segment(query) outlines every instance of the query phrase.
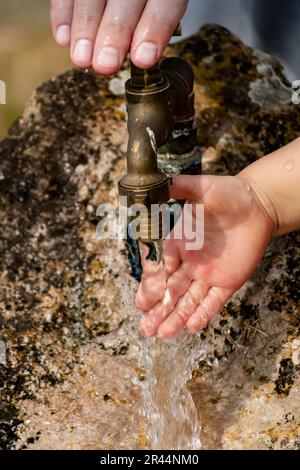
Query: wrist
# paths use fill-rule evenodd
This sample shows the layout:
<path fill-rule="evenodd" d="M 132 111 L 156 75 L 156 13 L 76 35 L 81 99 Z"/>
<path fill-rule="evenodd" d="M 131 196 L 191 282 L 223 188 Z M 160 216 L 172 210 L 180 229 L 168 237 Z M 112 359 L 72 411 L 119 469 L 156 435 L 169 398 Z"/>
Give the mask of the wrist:
<path fill-rule="evenodd" d="M 248 191 L 252 191 L 252 193 L 260 210 L 266 217 L 267 224 L 270 228 L 270 238 L 278 235 L 279 229 L 279 217 L 278 212 L 275 201 L 273 199 L 266 189 L 260 183 L 255 177 L 255 175 L 251 174 L 250 167 L 248 167 L 236 175 L 245 185 Z"/>
<path fill-rule="evenodd" d="M 284 147 L 264 157 L 259 159 L 239 173 L 239 177 L 247 180 L 255 193 L 263 208 L 272 220 L 274 228 L 273 235 L 281 235 L 296 230 L 300 230 L 300 207 L 299 203 L 300 193 L 299 185 L 300 177 L 300 137 Z"/>

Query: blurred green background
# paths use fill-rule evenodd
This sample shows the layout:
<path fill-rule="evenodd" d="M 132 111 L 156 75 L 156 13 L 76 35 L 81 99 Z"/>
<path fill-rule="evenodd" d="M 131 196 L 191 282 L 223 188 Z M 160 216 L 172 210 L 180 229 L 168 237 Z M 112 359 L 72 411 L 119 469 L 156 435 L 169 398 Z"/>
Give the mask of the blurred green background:
<path fill-rule="evenodd" d="M 7 1 L 1 0 L 0 5 L 0 79 L 6 82 L 6 105 L 0 105 L 0 138 L 4 137 L 8 128 L 24 109 L 25 103 L 29 98 L 33 90 L 44 81 L 72 66 L 69 56 L 69 51 L 58 47 L 53 39 L 50 24 L 50 15 L 49 10 L 50 0 L 11 0 Z"/>

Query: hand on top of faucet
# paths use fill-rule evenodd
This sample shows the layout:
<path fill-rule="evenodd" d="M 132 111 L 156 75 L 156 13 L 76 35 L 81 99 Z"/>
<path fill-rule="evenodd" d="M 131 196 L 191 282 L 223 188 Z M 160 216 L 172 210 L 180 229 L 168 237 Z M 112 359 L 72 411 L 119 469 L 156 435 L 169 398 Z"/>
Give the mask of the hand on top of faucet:
<path fill-rule="evenodd" d="M 93 67 L 98 74 L 112 75 L 119 70 L 128 52 L 130 51 L 132 60 L 137 67 L 146 68 L 153 66 L 161 57 L 178 23 L 184 14 L 189 0 L 51 0 L 51 17 L 53 34 L 58 44 L 63 47 L 70 47 L 72 60 L 76 66 L 83 68 Z"/>

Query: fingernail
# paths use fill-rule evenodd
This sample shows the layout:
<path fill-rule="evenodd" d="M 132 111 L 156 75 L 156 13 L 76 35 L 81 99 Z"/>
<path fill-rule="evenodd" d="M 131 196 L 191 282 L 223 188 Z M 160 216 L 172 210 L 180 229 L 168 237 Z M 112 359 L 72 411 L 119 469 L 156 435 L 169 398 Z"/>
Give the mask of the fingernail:
<path fill-rule="evenodd" d="M 70 42 L 71 33 L 70 32 L 70 26 L 68 25 L 63 25 L 59 26 L 56 32 L 56 40 L 59 44 L 64 45 L 68 45 Z"/>
<path fill-rule="evenodd" d="M 154 43 L 150 42 L 142 42 L 137 48 L 135 54 L 135 59 L 144 65 L 148 66 L 153 65 L 156 61 L 158 52 L 157 47 Z"/>
<path fill-rule="evenodd" d="M 80 39 L 82 40 L 78 40 L 75 46 L 73 53 L 73 59 L 78 62 L 81 62 L 86 63 L 91 61 L 92 55 L 92 44 L 90 40 L 84 39 Z"/>
<path fill-rule="evenodd" d="M 97 56 L 96 62 L 99 66 L 107 68 L 115 68 L 119 66 L 120 59 L 120 55 L 118 50 L 117 48 L 108 46 L 109 47 L 103 47 L 99 52 Z"/>

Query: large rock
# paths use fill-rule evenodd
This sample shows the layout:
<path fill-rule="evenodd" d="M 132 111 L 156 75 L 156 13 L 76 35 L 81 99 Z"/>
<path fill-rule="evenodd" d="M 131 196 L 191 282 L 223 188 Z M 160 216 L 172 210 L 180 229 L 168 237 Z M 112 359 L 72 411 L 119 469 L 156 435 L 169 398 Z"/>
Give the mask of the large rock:
<path fill-rule="evenodd" d="M 72 70 L 44 84 L 34 93 L 23 114 L 0 145 L 0 202 L 1 206 L 0 263 L 0 306 L 1 310 L 0 355 L 1 402 L 0 413 L 0 440 L 2 448 L 135 448 L 144 446 L 143 424 L 138 416 L 139 388 L 131 379 L 138 365 L 138 359 L 128 337 L 114 342 L 109 340 L 131 314 L 136 281 L 131 277 L 126 250 L 116 241 L 100 241 L 95 238 L 96 209 L 102 202 L 117 203 L 117 182 L 124 169 L 127 137 L 123 93 L 126 70 L 112 79 Z M 208 353 L 200 363 L 190 386 L 199 413 L 204 448 L 255 449 L 300 448 L 300 399 L 299 278 L 299 237 L 296 233 L 274 240 L 256 273 L 225 308 L 221 316 L 202 335 Z M 194 67 L 199 145 L 203 153 L 205 173 L 234 174 L 249 163 L 296 138 L 300 133 L 300 107 L 290 103 L 292 91 L 279 63 L 269 56 L 246 46 L 227 30 L 215 25 L 207 25 L 196 35 L 168 49 L 168 54 L 178 54 L 188 59 Z"/>

